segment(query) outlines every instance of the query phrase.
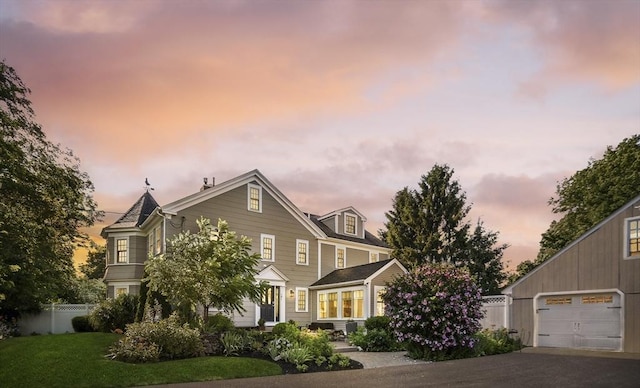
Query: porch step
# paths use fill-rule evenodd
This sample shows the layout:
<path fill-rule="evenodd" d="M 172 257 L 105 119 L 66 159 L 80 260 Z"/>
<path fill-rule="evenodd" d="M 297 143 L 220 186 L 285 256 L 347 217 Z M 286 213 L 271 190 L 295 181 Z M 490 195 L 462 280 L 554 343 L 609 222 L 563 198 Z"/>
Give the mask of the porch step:
<path fill-rule="evenodd" d="M 357 352 L 358 348 L 354 346 L 352 346 L 346 342 L 342 341 L 334 341 L 336 342 L 331 342 L 334 348 L 335 352 L 340 353 Z"/>

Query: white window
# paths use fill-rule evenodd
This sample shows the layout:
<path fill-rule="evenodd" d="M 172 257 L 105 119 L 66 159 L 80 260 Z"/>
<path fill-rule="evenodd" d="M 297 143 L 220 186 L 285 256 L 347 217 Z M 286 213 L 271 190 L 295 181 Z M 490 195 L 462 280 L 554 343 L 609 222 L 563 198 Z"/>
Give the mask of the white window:
<path fill-rule="evenodd" d="M 162 233 L 160 225 L 153 229 L 150 233 L 148 237 L 148 255 L 156 255 L 161 253 L 162 249 Z"/>
<path fill-rule="evenodd" d="M 624 258 L 627 259 L 640 258 L 640 217 L 634 217 L 625 219 L 625 225 Z"/>
<path fill-rule="evenodd" d="M 275 261 L 275 236 L 265 234 L 261 234 L 261 252 L 262 260 L 271 261 Z"/>
<path fill-rule="evenodd" d="M 385 305 L 384 301 L 383 296 L 386 291 L 386 287 L 380 286 L 375 286 L 374 289 L 376 300 L 375 311 L 375 315 L 377 316 L 381 316 L 385 315 Z"/>
<path fill-rule="evenodd" d="M 308 289 L 306 288 L 296 288 L 296 294 L 295 307 L 296 305 L 295 311 L 298 312 L 307 312 L 308 310 Z"/>
<path fill-rule="evenodd" d="M 346 266 L 346 248 L 337 246 L 336 249 L 336 254 L 335 267 L 338 269 L 345 268 Z"/>
<path fill-rule="evenodd" d="M 128 239 L 126 238 L 117 238 L 116 241 L 116 262 L 119 263 L 128 263 Z"/>
<path fill-rule="evenodd" d="M 248 210 L 255 212 L 262 212 L 262 187 L 252 184 L 248 184 Z"/>
<path fill-rule="evenodd" d="M 361 288 L 351 288 L 345 289 L 318 292 L 318 309 L 317 314 L 319 319 L 337 319 L 342 320 L 357 319 L 361 319 L 365 317 L 365 303 L 364 299 L 365 291 Z"/>
<path fill-rule="evenodd" d="M 296 258 L 296 263 L 300 265 L 309 265 L 309 242 L 306 240 L 301 240 L 297 239 L 296 242 L 297 251 Z"/>
<path fill-rule="evenodd" d="M 371 263 L 380 261 L 379 260 L 379 254 L 375 252 L 371 252 L 369 262 Z"/>
<path fill-rule="evenodd" d="M 357 219 L 355 215 L 349 214 L 345 214 L 344 221 L 344 229 L 346 234 L 356 235 L 357 233 L 357 226 L 356 221 Z"/>

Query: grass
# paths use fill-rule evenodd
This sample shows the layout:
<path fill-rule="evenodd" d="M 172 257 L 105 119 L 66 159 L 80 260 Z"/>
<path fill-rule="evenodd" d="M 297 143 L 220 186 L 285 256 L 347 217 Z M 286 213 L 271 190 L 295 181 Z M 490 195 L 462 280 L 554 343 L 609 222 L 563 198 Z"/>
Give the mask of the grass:
<path fill-rule="evenodd" d="M 108 348 L 120 337 L 116 334 L 94 333 L 67 334 L 21 337 L 0 341 L 0 385 L 7 388 L 33 386 L 62 387 L 124 387 L 159 384 L 277 375 L 283 372 L 277 364 L 268 361 L 250 358 L 230 357 L 204 357 L 148 364 L 131 364 L 110 360 L 104 357 Z"/>

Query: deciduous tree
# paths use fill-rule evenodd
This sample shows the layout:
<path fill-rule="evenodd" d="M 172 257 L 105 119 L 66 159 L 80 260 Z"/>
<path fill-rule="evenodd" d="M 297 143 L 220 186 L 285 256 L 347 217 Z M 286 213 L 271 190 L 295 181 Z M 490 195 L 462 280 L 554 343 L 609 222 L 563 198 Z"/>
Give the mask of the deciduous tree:
<path fill-rule="evenodd" d="M 75 275 L 72 255 L 76 245 L 86 241 L 86 235 L 80 232 L 79 228 L 92 225 L 97 217 L 96 204 L 92 197 L 93 186 L 87 174 L 79 169 L 79 161 L 72 152 L 48 141 L 41 127 L 34 120 L 34 115 L 29 98 L 30 90 L 26 87 L 13 68 L 1 61 L 0 69 L 0 314 L 17 315 L 23 312 L 39 310 L 42 303 L 57 299 L 68 291 L 68 286 Z"/>
<path fill-rule="evenodd" d="M 256 281 L 255 276 L 258 272 L 257 265 L 260 259 L 260 254 L 251 254 L 251 240 L 244 236 L 237 236 L 235 232 L 229 230 L 227 222 L 220 219 L 215 229 L 209 219 L 201 218 L 196 222 L 200 230 L 196 233 L 186 231 L 177 235 L 169 241 L 167 253 L 152 257 L 145 263 L 149 290 L 161 292 L 174 306 L 184 306 L 185 304 L 193 309 L 199 305 L 204 306 L 204 318 L 206 319 L 209 306 L 228 312 L 236 311 L 243 312 L 242 302 L 245 297 L 255 302 L 259 301 L 264 288 L 263 284 Z"/>
<path fill-rule="evenodd" d="M 558 220 L 552 222 L 547 231 L 543 233 L 540 244 L 540 248 L 535 264 L 538 265 L 546 260 L 636 196 L 640 194 L 640 133 L 625 139 L 616 147 L 608 146 L 601 160 L 590 160 L 586 168 L 563 180 L 557 185 L 556 195 L 549 200 L 553 212 L 563 216 Z"/>
<path fill-rule="evenodd" d="M 106 264 L 106 245 L 99 245 L 92 241 L 90 241 L 90 250 L 88 251 L 86 263 L 80 265 L 80 271 L 89 279 L 103 279 L 105 274 Z"/>

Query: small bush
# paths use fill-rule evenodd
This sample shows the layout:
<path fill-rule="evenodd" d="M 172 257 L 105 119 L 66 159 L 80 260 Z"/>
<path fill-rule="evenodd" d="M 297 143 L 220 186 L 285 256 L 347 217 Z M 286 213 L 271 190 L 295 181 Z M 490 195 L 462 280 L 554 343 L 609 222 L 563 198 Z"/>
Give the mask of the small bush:
<path fill-rule="evenodd" d="M 277 361 L 282 359 L 282 354 L 293 346 L 291 342 L 287 338 L 283 337 L 279 337 L 272 340 L 263 348 L 263 352 L 271 358 L 272 360 Z"/>
<path fill-rule="evenodd" d="M 114 299 L 108 299 L 98 304 L 89 315 L 89 321 L 94 330 L 102 332 L 112 332 L 118 329 L 124 330 L 126 325 L 134 322 L 139 298 L 135 295 L 123 294 Z"/>
<path fill-rule="evenodd" d="M 360 347 L 363 351 L 372 352 L 386 352 L 400 350 L 404 347 L 396 341 L 392 332 L 389 328 L 385 329 L 375 328 L 367 330 L 363 328 L 359 327 L 356 331 L 350 334 L 348 338 L 351 344 Z"/>
<path fill-rule="evenodd" d="M 93 328 L 89 322 L 89 317 L 88 315 L 86 316 L 79 316 L 73 317 L 71 321 L 72 325 L 73 328 L 75 332 L 94 332 Z"/>
<path fill-rule="evenodd" d="M 375 316 L 367 319 L 364 324 L 365 328 L 368 330 L 378 329 L 390 332 L 392 330 L 391 325 L 391 319 L 387 316 Z"/>
<path fill-rule="evenodd" d="M 311 361 L 314 359 L 314 355 L 308 347 L 304 345 L 300 345 L 298 346 L 294 346 L 282 352 L 281 355 L 282 359 L 287 362 L 295 365 L 298 371 L 304 372 L 308 369 L 308 365 L 305 364 Z"/>
<path fill-rule="evenodd" d="M 303 344 L 308 347 L 315 358 L 323 358 L 330 357 L 334 352 L 334 348 L 331 344 L 327 333 L 323 331 L 317 332 L 300 332 L 299 338 L 299 342 Z"/>
<path fill-rule="evenodd" d="M 214 333 L 223 333 L 234 329 L 234 325 L 232 320 L 228 317 L 220 313 L 209 317 L 208 318 L 204 326 L 205 332 Z"/>
<path fill-rule="evenodd" d="M 198 330 L 189 328 L 187 324 L 180 326 L 177 316 L 173 315 L 168 318 L 157 322 L 141 322 L 128 325 L 125 333 L 125 337 L 121 340 L 111 349 L 113 358 L 128 362 L 137 362 L 141 359 L 152 361 L 151 355 L 155 353 L 155 347 L 159 349 L 159 359 L 178 359 L 202 356 L 204 351 Z"/>
<path fill-rule="evenodd" d="M 290 340 L 294 341 L 298 339 L 301 332 L 294 324 L 281 322 L 277 324 L 273 327 L 272 333 L 276 336 L 280 336 L 288 338 Z"/>
<path fill-rule="evenodd" d="M 245 342 L 242 335 L 237 332 L 227 332 L 221 335 L 221 342 L 223 346 L 223 352 L 225 356 L 238 356 L 243 349 Z"/>
<path fill-rule="evenodd" d="M 351 361 L 349 357 L 343 354 L 339 353 L 335 353 L 327 360 L 328 364 L 328 369 L 332 369 L 337 365 L 343 368 L 347 368 L 350 365 Z"/>
<path fill-rule="evenodd" d="M 477 333 L 475 337 L 477 341 L 474 349 L 475 355 L 480 356 L 500 354 L 511 352 L 522 348 L 522 344 L 520 339 L 511 337 L 508 333 L 507 329 L 504 328 L 496 330 L 485 329 Z"/>
<path fill-rule="evenodd" d="M 0 316 L 0 340 L 8 339 L 9 338 L 19 336 L 18 326 L 17 325 L 17 321 L 15 318 L 11 318 Z"/>

